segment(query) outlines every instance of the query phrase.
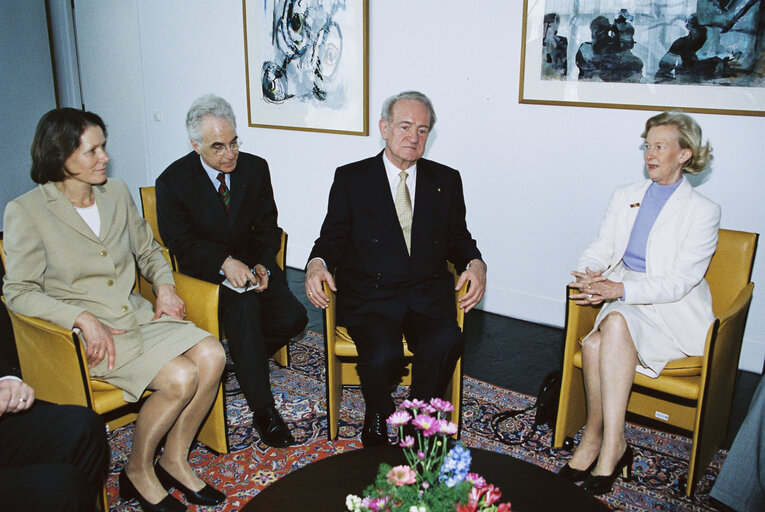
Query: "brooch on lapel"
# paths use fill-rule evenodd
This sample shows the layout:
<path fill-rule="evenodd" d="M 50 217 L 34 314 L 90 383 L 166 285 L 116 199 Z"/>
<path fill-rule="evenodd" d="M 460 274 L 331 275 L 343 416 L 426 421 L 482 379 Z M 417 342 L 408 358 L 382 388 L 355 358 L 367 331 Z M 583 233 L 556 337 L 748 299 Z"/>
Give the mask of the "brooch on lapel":
<path fill-rule="evenodd" d="M 633 203 L 629 205 L 631 209 L 632 208 L 635 208 L 640 206 L 640 204 L 638 201 L 637 203 Z"/>

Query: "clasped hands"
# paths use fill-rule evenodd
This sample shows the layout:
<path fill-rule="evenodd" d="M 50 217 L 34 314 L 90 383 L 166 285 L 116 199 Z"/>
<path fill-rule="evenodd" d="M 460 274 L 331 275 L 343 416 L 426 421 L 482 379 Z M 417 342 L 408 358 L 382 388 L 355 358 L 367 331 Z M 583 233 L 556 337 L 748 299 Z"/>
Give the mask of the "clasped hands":
<path fill-rule="evenodd" d="M 261 293 L 267 289 L 269 280 L 268 271 L 264 265 L 260 264 L 256 264 L 252 270 L 245 264 L 241 261 L 229 256 L 224 261 L 221 268 L 225 276 L 233 286 L 240 288 L 251 285 L 253 286 L 256 293 Z"/>
<path fill-rule="evenodd" d="M 621 298 L 624 294 L 624 288 L 623 283 L 609 280 L 602 275 L 602 270 L 595 272 L 586 267 L 585 272 L 573 271 L 571 273 L 576 279 L 567 286 L 579 290 L 579 293 L 571 294 L 569 298 L 576 301 L 577 305 L 597 305 L 606 300 Z"/>

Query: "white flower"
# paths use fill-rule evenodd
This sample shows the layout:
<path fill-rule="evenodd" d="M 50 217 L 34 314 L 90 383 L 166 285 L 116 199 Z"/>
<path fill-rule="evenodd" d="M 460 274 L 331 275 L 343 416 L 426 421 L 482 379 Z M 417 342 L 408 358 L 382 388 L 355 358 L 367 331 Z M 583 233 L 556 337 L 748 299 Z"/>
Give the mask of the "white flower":
<path fill-rule="evenodd" d="M 348 511 L 353 512 L 361 512 L 361 506 L 362 502 L 361 498 L 353 494 L 349 494 L 346 498 L 346 506 Z"/>
<path fill-rule="evenodd" d="M 412 505 L 409 510 L 409 512 L 428 512 L 426 507 L 423 505 L 418 506 L 416 505 Z"/>

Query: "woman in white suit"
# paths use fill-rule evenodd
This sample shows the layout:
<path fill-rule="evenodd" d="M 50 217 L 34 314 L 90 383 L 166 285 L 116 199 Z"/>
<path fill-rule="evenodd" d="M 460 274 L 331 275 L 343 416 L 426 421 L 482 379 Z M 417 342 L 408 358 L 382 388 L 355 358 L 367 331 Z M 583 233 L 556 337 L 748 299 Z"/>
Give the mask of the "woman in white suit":
<path fill-rule="evenodd" d="M 197 477 L 187 462 L 189 448 L 216 395 L 226 357 L 219 342 L 213 336 L 184 320 L 186 306 L 175 291 L 172 273 L 145 220 L 141 218 L 123 181 L 107 178 L 106 127 L 98 115 L 70 108 L 51 110 L 39 121 L 32 147 L 32 178 L 39 186 L 6 205 L 4 244 L 7 266 L 2 288 L 10 309 L 21 314 L 42 318 L 68 329 L 81 329 L 91 374 L 122 389 L 125 400 L 136 403 L 146 388 L 156 391 L 143 403 L 137 418 L 130 456 L 119 477 L 121 498 L 137 499 L 144 511 L 183 511 L 187 507 L 165 491 L 171 486 L 180 489 L 192 503 L 210 505 L 222 502 L 226 496 Z M 156 308 L 134 291 L 136 261 L 143 275 L 153 283 L 157 297 Z M 154 460 L 158 444 L 166 437 L 164 452 L 155 467 Z"/>
<path fill-rule="evenodd" d="M 583 254 L 573 275 L 577 279 L 569 285 L 579 291 L 571 296 L 579 304 L 604 304 L 596 320 L 594 329 L 583 341 L 582 360 L 587 407 L 587 417 L 582 438 L 572 457 L 559 474 L 573 481 L 584 480 L 583 487 L 594 495 L 609 492 L 617 476 L 630 477 L 634 454 L 626 441 L 624 424 L 627 406 L 635 370 L 655 378 L 669 361 L 702 354 L 707 331 L 714 319 L 710 290 L 704 276 L 716 248 L 720 215 L 720 207 L 694 190 L 683 174 L 696 174 L 705 169 L 712 157 L 710 143 L 702 144 L 702 131 L 693 119 L 683 114 L 666 112 L 648 119 L 643 133 L 645 166 L 650 179 L 618 188 L 613 194 L 596 238 Z"/>

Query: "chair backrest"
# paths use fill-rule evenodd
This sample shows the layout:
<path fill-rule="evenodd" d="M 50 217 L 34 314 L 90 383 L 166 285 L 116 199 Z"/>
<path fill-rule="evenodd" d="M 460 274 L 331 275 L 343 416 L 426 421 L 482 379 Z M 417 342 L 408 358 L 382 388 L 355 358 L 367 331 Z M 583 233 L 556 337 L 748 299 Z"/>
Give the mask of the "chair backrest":
<path fill-rule="evenodd" d="M 157 218 L 155 186 L 139 187 L 141 197 L 143 216 L 151 228 L 154 235 L 154 239 L 161 245 L 164 246 L 158 227 Z"/>
<path fill-rule="evenodd" d="M 715 316 L 719 317 L 732 303 L 742 289 L 750 282 L 758 238 L 758 234 L 724 229 L 720 229 L 717 248 L 705 277 L 710 286 L 713 300 L 713 308 Z"/>

